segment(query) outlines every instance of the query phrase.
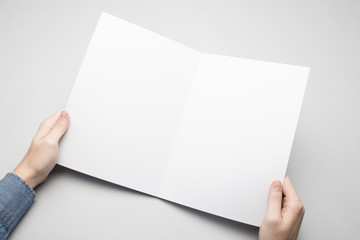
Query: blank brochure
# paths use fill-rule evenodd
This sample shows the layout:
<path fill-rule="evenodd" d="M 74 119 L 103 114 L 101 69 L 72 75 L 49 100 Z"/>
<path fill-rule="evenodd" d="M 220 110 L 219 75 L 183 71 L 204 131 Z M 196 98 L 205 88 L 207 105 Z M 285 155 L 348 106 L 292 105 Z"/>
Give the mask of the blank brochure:
<path fill-rule="evenodd" d="M 71 118 L 70 126 L 60 143 L 59 164 L 86 174 L 186 206 L 240 222 L 260 226 L 266 211 L 268 190 L 272 180 L 284 178 L 310 68 L 297 66 L 202 53 L 184 45 L 108 14 L 102 13 L 75 82 L 66 106 Z"/>

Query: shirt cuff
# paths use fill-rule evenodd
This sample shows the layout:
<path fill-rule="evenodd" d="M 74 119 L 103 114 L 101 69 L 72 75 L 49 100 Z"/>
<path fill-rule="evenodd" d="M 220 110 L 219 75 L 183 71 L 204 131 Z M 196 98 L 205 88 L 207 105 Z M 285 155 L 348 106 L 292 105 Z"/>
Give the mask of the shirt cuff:
<path fill-rule="evenodd" d="M 32 188 L 22 179 L 14 173 L 8 173 L 0 182 L 0 221 L 7 231 L 11 232 L 16 225 L 29 208 L 33 201 L 36 196 L 36 194 Z"/>

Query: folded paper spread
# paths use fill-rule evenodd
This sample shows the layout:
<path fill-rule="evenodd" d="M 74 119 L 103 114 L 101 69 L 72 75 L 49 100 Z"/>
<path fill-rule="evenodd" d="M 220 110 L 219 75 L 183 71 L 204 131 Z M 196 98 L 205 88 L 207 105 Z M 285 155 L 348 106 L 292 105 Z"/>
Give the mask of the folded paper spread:
<path fill-rule="evenodd" d="M 310 68 L 297 66 L 202 53 L 191 48 L 108 14 L 102 13 L 75 82 L 66 107 L 71 117 L 71 124 L 60 143 L 59 164 L 89 175 L 212 214 L 253 225 L 259 226 L 265 214 L 269 186 L 272 180 L 284 178 Z"/>

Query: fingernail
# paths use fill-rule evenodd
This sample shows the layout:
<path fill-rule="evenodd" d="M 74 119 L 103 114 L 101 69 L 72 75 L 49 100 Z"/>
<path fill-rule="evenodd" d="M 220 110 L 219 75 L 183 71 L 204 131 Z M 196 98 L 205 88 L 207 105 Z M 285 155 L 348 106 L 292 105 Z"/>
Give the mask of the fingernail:
<path fill-rule="evenodd" d="M 272 187 L 274 190 L 278 190 L 281 189 L 281 182 L 277 180 L 276 182 L 275 180 L 272 186 Z"/>
<path fill-rule="evenodd" d="M 66 115 L 65 111 L 62 111 L 60 116 L 62 120 L 63 118 L 63 121 L 66 117 Z"/>

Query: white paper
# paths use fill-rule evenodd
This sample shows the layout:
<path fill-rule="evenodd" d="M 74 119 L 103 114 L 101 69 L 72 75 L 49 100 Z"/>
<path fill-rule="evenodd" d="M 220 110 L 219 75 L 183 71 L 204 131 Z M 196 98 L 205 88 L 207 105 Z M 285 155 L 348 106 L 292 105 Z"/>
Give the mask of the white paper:
<path fill-rule="evenodd" d="M 284 178 L 293 139 L 310 68 L 274 63 L 201 53 L 193 49 L 110 15 L 102 13 L 73 88 L 66 107 L 70 114 L 71 124 L 60 144 L 59 164 L 108 181 L 216 215 L 253 225 L 259 226 L 266 211 L 268 189 L 272 180 Z"/>

